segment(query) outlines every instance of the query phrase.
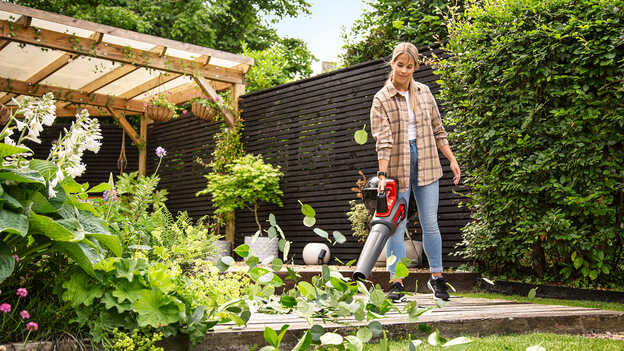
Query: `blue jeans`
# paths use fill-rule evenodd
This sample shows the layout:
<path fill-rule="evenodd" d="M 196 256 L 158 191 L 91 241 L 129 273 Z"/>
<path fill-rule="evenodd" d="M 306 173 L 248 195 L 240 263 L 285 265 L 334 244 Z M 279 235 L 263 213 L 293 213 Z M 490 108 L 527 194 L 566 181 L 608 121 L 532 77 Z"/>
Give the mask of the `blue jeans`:
<path fill-rule="evenodd" d="M 437 216 L 439 200 L 439 180 L 424 186 L 418 186 L 418 154 L 415 141 L 410 141 L 410 182 L 408 191 L 404 192 L 399 192 L 398 197 L 404 199 L 409 206 L 410 191 L 413 191 L 417 204 L 419 219 L 423 235 L 423 247 L 428 259 L 431 272 L 442 272 L 442 242 L 437 220 Z M 397 258 L 397 262 L 405 256 L 404 237 L 407 220 L 407 218 L 400 223 L 395 232 L 388 240 L 386 247 L 386 253 L 387 257 L 393 255 Z M 396 262 L 388 268 L 391 278 L 394 278 L 395 274 Z"/>

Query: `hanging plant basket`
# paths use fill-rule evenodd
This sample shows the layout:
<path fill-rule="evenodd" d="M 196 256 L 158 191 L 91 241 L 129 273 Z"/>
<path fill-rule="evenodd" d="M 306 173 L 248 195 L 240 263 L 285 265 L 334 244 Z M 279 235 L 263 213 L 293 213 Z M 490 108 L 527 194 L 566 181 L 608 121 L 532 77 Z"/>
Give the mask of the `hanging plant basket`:
<path fill-rule="evenodd" d="M 161 122 L 165 122 L 169 121 L 172 117 L 175 112 L 166 107 L 162 106 L 151 105 L 147 105 L 146 108 L 145 113 L 147 117 L 155 121 Z"/>
<path fill-rule="evenodd" d="M 210 107 L 208 107 L 198 102 L 193 102 L 191 106 L 192 113 L 196 116 L 201 119 L 210 121 L 214 121 L 216 116 L 217 112 L 214 108 Z"/>
<path fill-rule="evenodd" d="M 8 107 L 3 104 L 0 104 L 0 125 L 4 125 L 7 124 L 10 118 L 10 111 Z"/>

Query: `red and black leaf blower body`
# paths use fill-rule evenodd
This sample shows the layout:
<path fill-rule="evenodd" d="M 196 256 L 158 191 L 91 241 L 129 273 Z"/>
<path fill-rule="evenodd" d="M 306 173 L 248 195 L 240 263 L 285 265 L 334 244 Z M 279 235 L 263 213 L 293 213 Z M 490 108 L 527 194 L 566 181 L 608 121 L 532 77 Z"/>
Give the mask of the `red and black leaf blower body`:
<path fill-rule="evenodd" d="M 398 225 L 406 216 L 406 200 L 398 198 L 398 181 L 394 179 L 387 179 L 384 189 L 380 192 L 376 191 L 379 180 L 376 176 L 370 179 L 362 190 L 362 195 L 366 208 L 370 211 L 376 211 L 370 223 L 370 232 L 357 262 L 356 268 L 352 276 L 354 280 L 362 280 L 367 279 L 376 261 L 384 247 L 389 237 L 393 235 Z"/>

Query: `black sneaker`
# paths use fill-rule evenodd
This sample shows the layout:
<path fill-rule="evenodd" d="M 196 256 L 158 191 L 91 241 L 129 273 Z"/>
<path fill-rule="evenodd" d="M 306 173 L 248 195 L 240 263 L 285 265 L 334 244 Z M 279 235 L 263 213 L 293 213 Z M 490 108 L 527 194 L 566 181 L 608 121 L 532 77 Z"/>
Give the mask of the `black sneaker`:
<path fill-rule="evenodd" d="M 399 282 L 395 282 L 390 286 L 390 290 L 388 294 L 388 298 L 392 300 L 394 302 L 402 302 L 406 301 L 406 299 L 403 292 L 405 291 L 403 284 Z"/>
<path fill-rule="evenodd" d="M 435 298 L 441 299 L 445 301 L 449 301 L 449 297 L 448 288 L 445 281 L 443 277 L 441 277 L 434 279 L 432 277 L 428 280 L 427 285 L 433 293 Z"/>

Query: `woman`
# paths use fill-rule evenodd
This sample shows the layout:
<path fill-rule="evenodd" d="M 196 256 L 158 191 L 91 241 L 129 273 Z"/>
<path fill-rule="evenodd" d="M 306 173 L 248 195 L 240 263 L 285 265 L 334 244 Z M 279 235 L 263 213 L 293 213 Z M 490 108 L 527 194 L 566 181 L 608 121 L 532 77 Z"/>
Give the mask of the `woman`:
<path fill-rule="evenodd" d="M 378 156 L 378 168 L 379 188 L 383 187 L 386 177 L 397 179 L 399 186 L 399 196 L 404 198 L 409 205 L 410 191 L 412 191 L 416 200 L 423 237 L 423 244 L 432 275 L 427 284 L 435 297 L 445 300 L 449 299 L 448 290 L 442 274 L 442 246 L 441 237 L 437 222 L 437 216 L 439 197 L 439 179 L 442 175 L 437 149 L 439 148 L 450 162 L 450 167 L 454 175 L 454 184 L 458 185 L 460 178 L 460 168 L 450 148 L 434 97 L 426 85 L 414 81 L 413 74 L 418 67 L 418 50 L 412 43 L 400 43 L 394 48 L 390 64 L 392 70 L 385 85 L 374 97 L 371 109 L 371 129 L 376 142 L 376 149 Z M 404 219 L 387 242 L 387 257 L 394 255 L 399 260 L 405 257 L 404 236 L 407 219 Z M 396 262 L 389 267 L 392 283 L 389 297 L 395 301 L 403 298 L 404 287 L 401 279 L 395 277 Z"/>

